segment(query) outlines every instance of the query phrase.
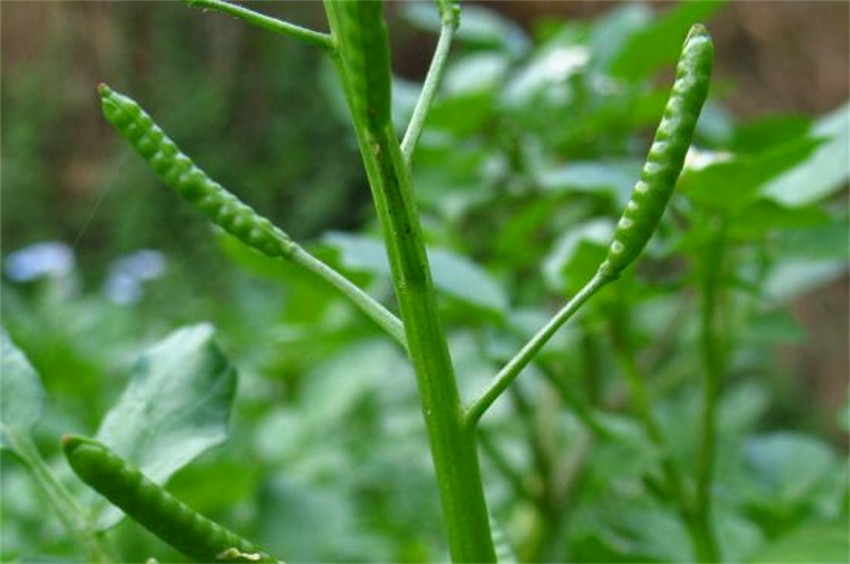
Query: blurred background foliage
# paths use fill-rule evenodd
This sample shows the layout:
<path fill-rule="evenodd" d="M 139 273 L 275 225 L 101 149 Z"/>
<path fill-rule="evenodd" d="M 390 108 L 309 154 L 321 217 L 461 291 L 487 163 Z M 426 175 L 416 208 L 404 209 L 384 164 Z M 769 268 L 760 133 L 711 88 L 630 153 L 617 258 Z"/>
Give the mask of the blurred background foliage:
<path fill-rule="evenodd" d="M 726 559 L 788 558 L 846 560 L 846 524 L 847 343 L 848 5 L 840 3 L 636 3 L 536 2 L 469 2 L 443 87 L 414 158 L 415 181 L 462 390 L 467 398 L 596 267 L 636 176 L 669 88 L 670 69 L 689 23 L 706 20 L 718 46 L 712 100 L 699 124 L 696 152 L 666 219 L 639 266 L 566 329 L 483 424 L 482 452 L 493 514 L 522 560 L 657 561 L 690 559 L 687 540 L 663 496 L 648 495 L 657 455 L 631 413 L 620 373 L 633 362 L 650 382 L 674 457 L 685 468 L 693 456 L 703 359 L 698 351 L 698 302 L 711 241 L 726 249 L 722 273 L 727 392 L 723 395 L 717 514 Z M 273 263 L 240 247 L 169 192 L 100 117 L 94 86 L 101 80 L 136 99 L 209 174 L 390 304 L 390 284 L 356 147 L 330 67 L 318 51 L 217 14 L 188 9 L 180 2 L 2 3 L 2 322 L 39 371 L 52 401 L 38 433 L 39 445 L 61 471 L 57 437 L 68 430 L 91 434 L 122 388 L 135 355 L 177 326 L 209 320 L 241 378 L 230 442 L 178 473 L 169 488 L 207 514 L 221 519 L 290 561 L 444 559 L 436 494 L 412 375 L 400 352 L 335 294 L 291 265 Z M 74 554 L 57 521 L 45 519 L 37 492 L 11 456 L 3 455 L 3 559 Z M 430 3 L 388 3 L 395 60 L 394 110 L 400 127 L 406 122 L 435 42 L 435 10 Z M 130 522 L 113 535 L 127 557 L 180 558 Z M 318 29 L 325 27 L 319 2 L 260 2 L 253 8 Z"/>

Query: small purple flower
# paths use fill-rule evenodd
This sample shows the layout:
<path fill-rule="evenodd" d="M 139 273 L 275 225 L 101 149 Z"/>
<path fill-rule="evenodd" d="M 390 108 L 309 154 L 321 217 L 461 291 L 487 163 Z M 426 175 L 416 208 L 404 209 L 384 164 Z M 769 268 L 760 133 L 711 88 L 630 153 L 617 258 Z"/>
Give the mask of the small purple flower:
<path fill-rule="evenodd" d="M 73 250 L 66 244 L 54 241 L 32 244 L 9 254 L 4 261 L 4 270 L 9 279 L 18 282 L 25 282 L 44 277 L 57 277 L 71 272 L 75 264 L 75 258 Z"/>

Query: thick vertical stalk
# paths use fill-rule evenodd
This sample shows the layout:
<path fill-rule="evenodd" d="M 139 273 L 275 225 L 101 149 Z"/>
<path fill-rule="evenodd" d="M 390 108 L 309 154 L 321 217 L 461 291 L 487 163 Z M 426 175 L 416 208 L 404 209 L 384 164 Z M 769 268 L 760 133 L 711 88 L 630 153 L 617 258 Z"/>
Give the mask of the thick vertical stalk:
<path fill-rule="evenodd" d="M 479 562 L 495 560 L 473 429 L 464 425 L 459 394 L 439 313 L 408 174 L 394 131 L 388 128 L 376 136 L 370 133 L 359 135 L 363 157 L 379 213 L 392 270 L 396 295 L 405 329 L 409 353 L 417 378 L 421 404 L 429 437 L 439 488 L 451 554 L 454 561 Z"/>
<path fill-rule="evenodd" d="M 403 156 L 387 107 L 389 72 L 386 40 L 375 26 L 382 23 L 374 11 L 375 5 L 326 1 L 325 5 L 332 35 L 339 46 L 332 56 L 350 107 L 360 148 L 389 259 L 396 296 L 405 330 L 409 356 L 415 372 L 437 480 L 451 557 L 455 562 L 494 562 L 495 556 L 477 454 L 474 428 L 464 425 L 461 403 L 432 281 L 408 167 Z"/>

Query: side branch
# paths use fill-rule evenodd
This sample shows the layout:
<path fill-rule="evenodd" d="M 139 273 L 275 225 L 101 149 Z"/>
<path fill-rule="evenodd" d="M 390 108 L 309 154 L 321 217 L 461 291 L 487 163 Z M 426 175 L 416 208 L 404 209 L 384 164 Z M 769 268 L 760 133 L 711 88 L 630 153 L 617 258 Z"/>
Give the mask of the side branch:
<path fill-rule="evenodd" d="M 272 32 L 282 35 L 293 37 L 299 40 L 327 49 L 334 49 L 334 44 L 332 38 L 329 34 L 315 31 L 269 16 L 254 11 L 223 0 L 187 0 L 188 6 L 219 11 L 244 20 L 252 24 Z"/>
<path fill-rule="evenodd" d="M 613 278 L 597 273 L 547 324 L 540 329 L 518 353 L 511 359 L 493 379 L 486 390 L 467 409 L 465 415 L 465 425 L 470 429 L 475 427 L 483 414 L 508 387 L 566 321 L 592 296 L 604 286 L 613 280 Z"/>
<path fill-rule="evenodd" d="M 457 24 L 444 23 L 441 27 L 438 43 L 421 91 L 401 144 L 401 149 L 405 162 L 410 164 L 415 147 L 421 135 L 424 123 L 442 78 Z"/>

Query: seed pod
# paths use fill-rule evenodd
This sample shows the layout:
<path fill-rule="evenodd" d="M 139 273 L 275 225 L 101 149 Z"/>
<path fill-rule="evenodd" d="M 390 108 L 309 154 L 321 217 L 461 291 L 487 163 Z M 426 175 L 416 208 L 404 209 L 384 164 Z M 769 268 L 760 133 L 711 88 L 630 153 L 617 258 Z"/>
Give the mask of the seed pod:
<path fill-rule="evenodd" d="M 614 279 L 642 252 L 659 222 L 680 174 L 693 135 L 697 120 L 709 89 L 714 50 L 710 36 L 702 25 L 696 23 L 691 29 L 685 41 L 677 67 L 675 81 L 640 177 L 634 188 L 632 195 L 617 226 L 605 260 L 600 266 L 600 275 Z"/>
<path fill-rule="evenodd" d="M 220 525 L 201 515 L 173 496 L 159 485 L 146 478 L 137 468 L 133 467 L 104 445 L 94 440 L 74 435 L 65 435 L 62 440 L 63 451 L 73 470 L 82 480 L 158 537 L 178 550 L 200 562 L 277 562 L 248 541 Z"/>
<path fill-rule="evenodd" d="M 370 129 L 381 128 L 391 123 L 391 70 L 388 32 L 383 16 L 383 2 L 374 0 L 356 1 L 343 0 L 334 2 L 332 12 L 335 17 L 334 32 L 337 36 L 340 54 L 347 70 L 351 88 L 351 99 L 352 111 L 357 119 Z"/>
<path fill-rule="evenodd" d="M 191 203 L 212 221 L 245 244 L 270 257 L 287 256 L 295 245 L 286 234 L 208 176 L 187 156 L 176 145 L 134 100 L 114 91 L 104 84 L 98 86 L 104 116 L 145 160 L 165 183 L 187 201 Z"/>

